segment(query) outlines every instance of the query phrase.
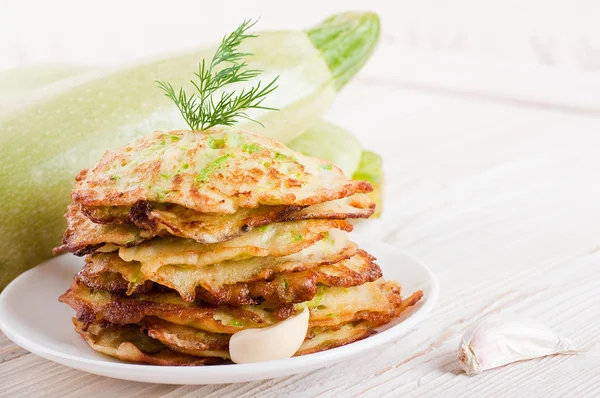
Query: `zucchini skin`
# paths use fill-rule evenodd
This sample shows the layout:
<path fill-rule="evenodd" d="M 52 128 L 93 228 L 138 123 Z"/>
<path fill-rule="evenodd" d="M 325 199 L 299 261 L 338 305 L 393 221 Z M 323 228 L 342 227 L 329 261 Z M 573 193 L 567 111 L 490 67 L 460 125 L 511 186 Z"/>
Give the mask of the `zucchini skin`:
<path fill-rule="evenodd" d="M 338 91 L 358 72 L 370 57 L 378 42 L 380 31 L 380 20 L 376 13 L 368 12 L 349 12 L 334 15 L 326 19 L 322 23 L 307 31 L 308 36 L 312 42 L 321 52 L 334 78 L 334 85 Z"/>

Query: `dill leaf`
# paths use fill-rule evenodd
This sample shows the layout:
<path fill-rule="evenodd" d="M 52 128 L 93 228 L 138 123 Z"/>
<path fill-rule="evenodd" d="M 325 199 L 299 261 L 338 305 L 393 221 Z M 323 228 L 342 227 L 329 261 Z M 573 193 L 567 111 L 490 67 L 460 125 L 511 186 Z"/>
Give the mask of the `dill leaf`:
<path fill-rule="evenodd" d="M 228 85 L 253 79 L 260 75 L 263 71 L 255 69 L 248 69 L 248 64 L 242 59 L 253 54 L 239 52 L 238 48 L 243 40 L 258 36 L 248 32 L 257 22 L 250 20 L 245 20 L 231 34 L 224 36 L 209 65 L 202 59 L 195 74 L 196 80 L 189 80 L 198 92 L 188 95 L 182 87 L 177 92 L 169 82 L 157 81 L 158 87 L 164 91 L 166 96 L 172 100 L 191 129 L 196 130 L 204 130 L 217 125 L 233 126 L 239 119 L 245 119 L 261 124 L 247 115 L 248 109 L 279 110 L 275 108 L 263 106 L 263 102 L 268 95 L 279 87 L 275 84 L 280 76 L 275 77 L 272 81 L 265 85 L 260 81 L 252 87 L 242 89 L 238 94 L 234 91 L 223 92 L 219 95 L 214 95 L 217 91 Z"/>

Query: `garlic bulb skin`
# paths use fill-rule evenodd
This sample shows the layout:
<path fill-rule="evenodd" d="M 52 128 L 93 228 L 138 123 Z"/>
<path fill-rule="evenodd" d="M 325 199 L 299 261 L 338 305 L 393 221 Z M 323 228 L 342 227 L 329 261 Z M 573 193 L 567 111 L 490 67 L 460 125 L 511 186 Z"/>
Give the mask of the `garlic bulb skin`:
<path fill-rule="evenodd" d="M 293 356 L 303 343 L 308 329 L 310 312 L 306 306 L 304 310 L 299 314 L 269 327 L 248 329 L 233 334 L 230 340 L 229 346 L 230 356 L 233 362 L 240 364 L 259 362 L 289 358 Z"/>
<path fill-rule="evenodd" d="M 522 317 L 506 316 L 498 316 L 484 319 L 476 323 L 465 332 L 461 340 L 459 348 L 459 365 L 467 374 L 472 375 L 480 373 L 485 370 L 494 368 L 518 361 L 536 358 L 554 354 L 572 354 L 578 351 L 570 340 L 562 338 L 550 328 L 540 322 Z"/>

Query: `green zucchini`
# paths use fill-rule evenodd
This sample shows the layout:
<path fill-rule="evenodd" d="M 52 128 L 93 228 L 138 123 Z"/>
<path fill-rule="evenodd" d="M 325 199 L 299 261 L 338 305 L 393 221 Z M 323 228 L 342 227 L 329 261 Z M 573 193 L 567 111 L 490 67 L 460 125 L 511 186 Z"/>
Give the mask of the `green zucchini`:
<path fill-rule="evenodd" d="M 0 170 L 0 289 L 23 271 L 50 257 L 51 248 L 58 244 L 65 226 L 62 216 L 69 201 L 69 195 L 75 175 L 83 168 L 92 166 L 106 149 L 115 148 L 156 129 L 186 128 L 177 110 L 157 89 L 154 80 L 159 79 L 189 88 L 187 81 L 201 59 L 211 57 L 214 49 L 204 49 L 169 58 L 147 62 L 112 71 L 100 70 L 58 82 L 29 100 L 9 105 L 0 112 L 0 149 L 4 162 Z M 336 93 L 363 64 L 377 42 L 377 37 L 362 38 L 364 23 L 379 25 L 377 16 L 370 13 L 340 14 L 334 26 L 330 19 L 307 32 L 299 31 L 264 32 L 257 38 L 244 42 L 240 50 L 253 53 L 247 60 L 249 67 L 264 70 L 261 78 L 266 81 L 279 73 L 279 87 L 264 105 L 280 108 L 279 112 L 250 114 L 265 125 L 264 129 L 254 124 L 240 126 L 288 142 L 318 121 L 331 104 Z M 328 44 L 334 40 L 345 45 L 346 50 L 342 54 Z"/>

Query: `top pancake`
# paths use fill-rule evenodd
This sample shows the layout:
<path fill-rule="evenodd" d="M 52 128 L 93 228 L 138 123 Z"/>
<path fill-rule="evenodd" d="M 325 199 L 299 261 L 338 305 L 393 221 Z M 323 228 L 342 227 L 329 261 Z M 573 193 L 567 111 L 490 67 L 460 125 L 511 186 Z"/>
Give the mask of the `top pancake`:
<path fill-rule="evenodd" d="M 157 132 L 118 149 L 106 153 L 94 169 L 84 170 L 78 175 L 72 194 L 73 200 L 86 206 L 131 206 L 140 201 L 177 204 L 199 212 L 229 214 L 235 213 L 239 208 L 255 208 L 262 205 L 306 206 L 342 198 L 358 193 L 370 192 L 373 188 L 368 182 L 348 180 L 338 168 L 323 160 L 304 156 L 269 138 L 233 129 L 212 128 L 204 131 L 174 131 L 167 133 Z"/>

